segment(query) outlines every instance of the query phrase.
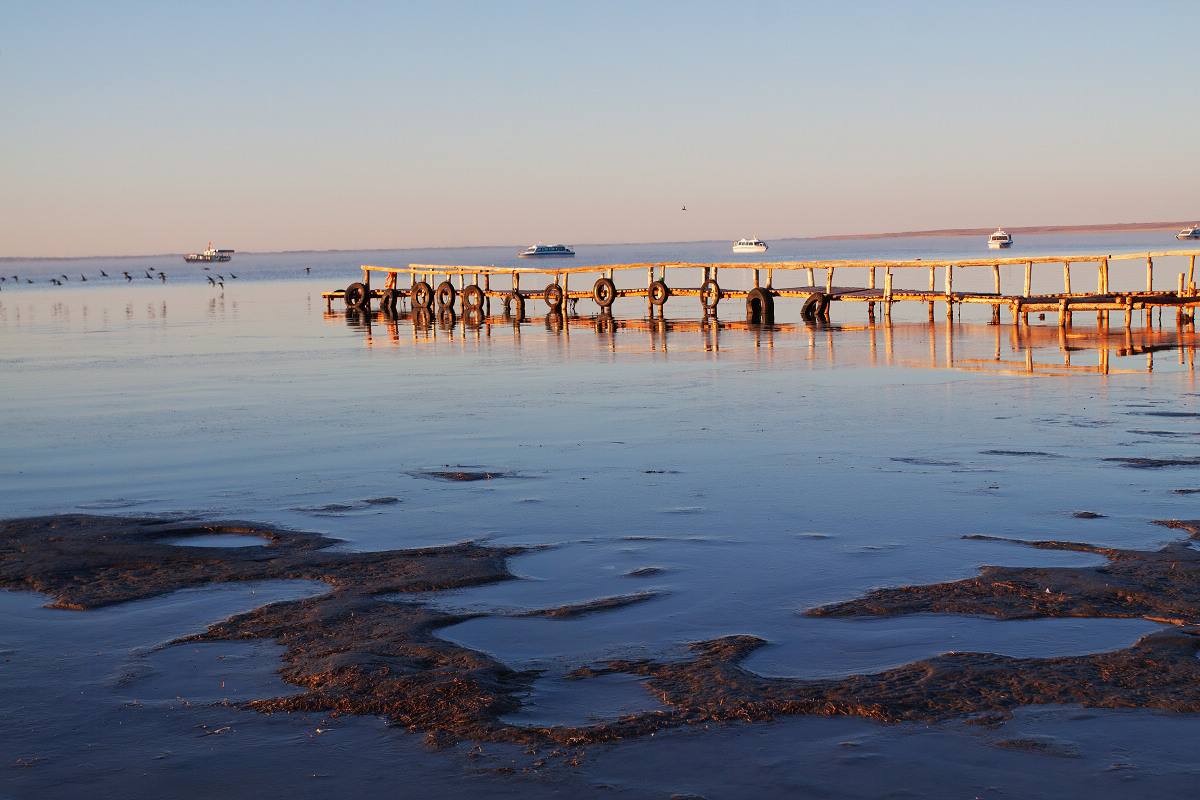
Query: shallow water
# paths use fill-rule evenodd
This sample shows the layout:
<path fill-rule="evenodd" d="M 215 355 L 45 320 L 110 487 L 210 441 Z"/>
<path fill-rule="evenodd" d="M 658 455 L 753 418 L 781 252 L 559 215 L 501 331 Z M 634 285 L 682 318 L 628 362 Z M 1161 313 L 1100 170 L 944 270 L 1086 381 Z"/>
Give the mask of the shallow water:
<path fill-rule="evenodd" d="M 1137 469 L 1109 458 L 1189 459 L 1200 455 L 1200 401 L 1194 373 L 1195 333 L 1168 324 L 1099 330 L 1077 316 L 1074 328 L 989 326 L 982 309 L 966 309 L 962 322 L 924 322 L 924 308 L 899 312 L 891 325 L 867 325 L 862 306 L 834 307 L 831 327 L 799 325 L 798 306 L 781 302 L 773 328 L 746 326 L 732 308 L 707 325 L 686 302 L 667 304 L 667 322 L 644 320 L 636 303 L 618 309 L 616 325 L 584 315 L 561 324 L 540 317 L 448 329 L 326 311 L 318 292 L 353 280 L 360 254 L 241 256 L 222 294 L 195 280 L 45 287 L 0 288 L 0 362 L 5 419 L 0 445 L 0 514 L 11 516 L 55 513 L 172 514 L 255 521 L 329 533 L 359 551 L 471 540 L 553 546 L 511 560 L 519 580 L 423 598 L 440 607 L 492 613 L 441 631 L 445 638 L 492 653 L 512 666 L 547 671 L 515 720 L 576 722 L 654 706 L 654 697 L 622 678 L 589 686 L 584 699 L 561 679 L 572 668 L 614 657 L 677 657 L 694 640 L 750 632 L 770 642 L 746 663 L 763 674 L 814 677 L 881 669 L 953 649 L 1054 656 L 1123 647 L 1157 626 L 1141 620 L 1008 621 L 936 616 L 850 621 L 803 617 L 803 610 L 882 586 L 970 577 L 981 564 L 1091 564 L 1097 556 L 961 539 L 971 533 L 1152 548 L 1179 537 L 1149 520 L 1196 517 L 1200 467 Z M 443 788 L 509 793 L 598 792 L 604 782 L 638 798 L 688 791 L 717 796 L 764 796 L 815 785 L 808 773 L 836 762 L 829 796 L 876 796 L 869 774 L 907 762 L 903 785 L 928 795 L 1052 796 L 1075 784 L 1118 797 L 1132 775 L 1161 794 L 1193 785 L 1195 768 L 1168 743 L 1200 731 L 1186 715 L 1037 713 L 1010 724 L 1082 743 L 1083 758 L 1062 758 L 989 744 L 1006 736 L 965 726 L 879 726 L 855 720 L 806 720 L 676 734 L 597 750 L 578 774 L 556 766 L 538 778 L 479 772 L 462 752 L 435 753 L 372 720 L 337 722 L 345 747 L 314 733 L 321 720 L 276 720 L 210 705 L 224 676 L 243 675 L 231 697 L 278 691 L 273 647 L 158 651 L 138 659 L 148 711 L 120 712 L 121 733 L 51 711 L 64 696 L 112 675 L 128 657 L 243 606 L 190 609 L 182 593 L 131 607 L 84 613 L 35 609 L 28 595 L 7 595 L 0 639 L 10 680 L 0 681 L 7 726 L 27 729 L 22 745 L 0 744 L 5 763 L 47 752 L 46 761 L 17 770 L 22 791 L 64 796 L 93 779 L 116 797 L 122 770 L 147 771 L 146 796 L 221 763 L 228 788 L 264 765 L 299 794 L 342 791 L 350 780 L 370 794 L 387 791 L 392 756 Z M 566 620 L 510 614 L 644 591 L 659 593 L 649 601 Z M 197 736 L 193 724 L 226 725 L 253 732 L 253 756 L 234 756 L 223 735 Z M 937 760 L 916 753 L 926 747 L 967 760 L 939 785 Z M 327 778 L 300 778 L 282 765 L 311 753 Z M 429 480 L 423 473 L 443 470 L 499 473 L 476 482 Z M 719 774 L 703 765 L 723 749 L 747 754 Z M 841 252 L 913 246 L 911 241 L 843 244 Z M 93 742 L 105 743 L 103 768 L 79 766 Z M 680 247 L 678 259 L 716 257 L 717 245 Z M 156 762 L 143 737 L 189 766 Z M 916 252 L 957 255 L 957 239 Z M 1065 239 L 1059 252 L 1086 252 L 1092 242 Z M 1143 244 L 1141 234 L 1112 240 L 1113 250 Z M 637 260 L 633 246 L 596 260 Z M 438 261 L 490 254 L 441 252 Z M 107 704 L 96 725 L 119 719 Z M 91 667 L 82 655 L 111 653 Z M 1036 768 L 1044 786 L 1021 777 Z"/>

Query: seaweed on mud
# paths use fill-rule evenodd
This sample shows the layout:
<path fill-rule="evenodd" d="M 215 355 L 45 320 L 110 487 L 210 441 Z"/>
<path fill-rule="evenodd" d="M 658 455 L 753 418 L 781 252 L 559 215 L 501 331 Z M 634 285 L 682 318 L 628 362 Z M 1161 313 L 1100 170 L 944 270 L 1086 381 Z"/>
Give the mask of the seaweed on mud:
<path fill-rule="evenodd" d="M 922 613 L 981 614 L 1003 619 L 1043 617 L 1082 617 L 1143 618 L 1183 625 L 1200 625 L 1200 553 L 1186 540 L 1172 542 L 1155 551 L 1121 549 L 1066 541 L 1027 541 L 971 534 L 962 538 L 970 540 L 1011 542 L 1039 549 L 1076 551 L 1104 556 L 1107 563 L 1091 567 L 1020 567 L 984 566 L 976 577 L 952 582 L 878 589 L 861 598 L 810 609 L 805 614 L 824 617 L 881 616 Z M 1171 520 L 1156 524 L 1188 531 L 1190 540 L 1198 539 L 1200 521 Z"/>
<path fill-rule="evenodd" d="M 1120 463 L 1129 468 L 1148 469 L 1154 469 L 1170 467 L 1189 467 L 1200 466 L 1200 457 L 1160 458 L 1138 457 L 1110 457 L 1102 459 L 1107 462 Z"/>
<path fill-rule="evenodd" d="M 576 604 L 568 604 L 552 608 L 522 612 L 515 615 L 522 617 L 543 617 L 553 619 L 570 619 L 597 612 L 621 608 L 654 599 L 663 593 L 655 591 L 646 591 L 625 595 L 601 598 Z"/>
<path fill-rule="evenodd" d="M 512 473 L 492 471 L 433 470 L 410 473 L 415 477 L 419 477 L 452 482 L 470 482 L 509 477 L 513 477 Z"/>
<path fill-rule="evenodd" d="M 617 661 L 573 671 L 572 679 L 620 672 L 640 677 L 665 707 L 580 727 L 523 727 L 504 722 L 530 688 L 537 673 L 512 670 L 491 657 L 436 637 L 435 630 L 470 618 L 383 596 L 466 586 L 511 578 L 504 559 L 523 550 L 466 544 L 418 550 L 365 553 L 329 552 L 336 540 L 315 534 L 236 523 L 203 523 L 74 515 L 0 522 L 0 586 L 48 593 L 59 607 L 86 609 L 214 582 L 290 578 L 324 581 L 332 588 L 327 595 L 271 604 L 230 618 L 180 642 L 267 638 L 284 646 L 282 676 L 302 691 L 286 697 L 257 699 L 241 705 L 263 712 L 296 711 L 377 715 L 425 735 L 435 746 L 469 739 L 565 748 L 649 734 L 672 727 L 723 721 L 753 721 L 794 714 L 851 715 L 886 721 L 1002 718 L 1021 705 L 1074 703 L 1109 708 L 1155 708 L 1200 712 L 1200 628 L 1192 627 L 1200 618 L 1200 554 L 1184 540 L 1155 551 L 1123 550 L 1070 542 L 1027 542 L 1030 546 L 1102 554 L 1108 565 L 1094 568 L 985 568 L 975 580 L 877 591 L 862 599 L 812 610 L 815 616 L 841 616 L 939 611 L 1000 616 L 1142 616 L 1179 622 L 1180 626 L 1145 636 L 1131 647 L 1114 652 L 1054 658 L 1018 658 L 986 653 L 949 653 L 879 673 L 820 680 L 764 678 L 741 667 L 742 660 L 765 641 L 745 634 L 691 644 L 689 659 Z M 264 548 L 180 548 L 161 543 L 161 539 L 213 533 L 253 535 L 269 540 Z M 618 607 L 654 596 L 648 592 L 566 607 L 563 616 Z M 1200 521 L 1161 523 L 1198 537 Z"/>

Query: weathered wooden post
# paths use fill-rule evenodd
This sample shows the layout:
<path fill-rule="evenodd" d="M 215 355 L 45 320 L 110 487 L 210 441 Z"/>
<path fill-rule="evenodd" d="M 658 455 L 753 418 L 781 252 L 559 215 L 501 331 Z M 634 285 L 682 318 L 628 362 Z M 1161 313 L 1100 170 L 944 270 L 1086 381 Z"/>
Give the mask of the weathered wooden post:
<path fill-rule="evenodd" d="M 1108 263 L 1107 259 L 1101 259 L 1098 265 L 1097 282 L 1097 294 L 1105 294 L 1108 290 L 1107 281 Z"/>
<path fill-rule="evenodd" d="M 1070 261 L 1063 261 L 1064 292 L 1066 294 L 1071 294 Z"/>
<path fill-rule="evenodd" d="M 876 267 L 869 267 L 868 274 L 868 289 L 876 289 Z"/>
<path fill-rule="evenodd" d="M 1024 280 L 1023 295 L 1025 297 L 1029 297 L 1031 293 L 1032 263 L 1032 260 L 1026 263 Z"/>
<path fill-rule="evenodd" d="M 997 296 L 1001 296 L 1001 284 L 1000 267 L 998 263 L 993 266 L 994 287 L 994 291 Z"/>
<path fill-rule="evenodd" d="M 948 264 L 945 269 L 945 288 L 946 302 L 947 318 L 951 318 L 953 313 L 953 270 L 954 268 L 952 264 Z"/>
<path fill-rule="evenodd" d="M 808 285 L 811 287 L 815 287 L 815 275 L 813 267 L 808 267 L 806 271 L 807 271 L 807 275 Z"/>
<path fill-rule="evenodd" d="M 826 287 L 825 291 L 827 295 L 831 293 L 833 284 L 834 269 L 832 266 L 827 268 L 826 277 Z"/>
<path fill-rule="evenodd" d="M 892 273 L 890 267 L 885 270 L 884 283 L 884 314 L 886 318 L 890 318 L 892 301 Z"/>
<path fill-rule="evenodd" d="M 1146 263 L 1147 270 L 1146 275 L 1146 292 L 1153 292 L 1153 261 L 1151 256 L 1147 254 Z"/>

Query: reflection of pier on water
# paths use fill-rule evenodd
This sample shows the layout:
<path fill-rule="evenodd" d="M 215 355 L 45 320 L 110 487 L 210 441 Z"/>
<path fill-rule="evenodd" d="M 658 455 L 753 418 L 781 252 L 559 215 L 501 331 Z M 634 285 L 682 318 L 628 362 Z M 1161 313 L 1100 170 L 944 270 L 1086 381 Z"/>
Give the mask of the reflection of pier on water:
<path fill-rule="evenodd" d="M 607 314 L 582 315 L 554 313 L 518 319 L 510 315 L 456 314 L 448 308 L 439 313 L 421 309 L 395 313 L 351 309 L 325 312 L 326 321 L 340 321 L 364 334 L 367 347 L 418 345 L 439 342 L 466 344 L 504 338 L 520 346 L 523 331 L 537 330 L 565 340 L 589 332 L 609 353 L 667 353 L 670 349 L 718 354 L 733 334 L 737 345 L 750 344 L 754 351 L 773 355 L 777 349 L 806 353 L 810 361 L 834 365 L 959 370 L 1011 375 L 1144 374 L 1170 363 L 1194 373 L 1197 336 L 1193 323 L 1185 320 L 1166 328 L 1155 324 L 1148 313 L 1143 327 L 1108 326 L 1107 314 L 1098 314 L 1096 326 L 1003 325 L 955 322 L 870 322 L 859 325 L 820 323 L 764 324 L 707 317 L 700 319 L 620 318 Z"/>

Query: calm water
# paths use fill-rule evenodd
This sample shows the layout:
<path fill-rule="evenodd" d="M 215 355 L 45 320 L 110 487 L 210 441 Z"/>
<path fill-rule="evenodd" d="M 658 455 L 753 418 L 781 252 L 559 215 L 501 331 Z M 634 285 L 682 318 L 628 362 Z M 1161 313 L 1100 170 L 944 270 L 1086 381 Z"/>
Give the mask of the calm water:
<path fill-rule="evenodd" d="M 808 619 L 796 612 L 878 586 L 968 577 L 982 564 L 1085 564 L 1094 557 L 960 539 L 967 532 L 1153 547 L 1174 537 L 1149 519 L 1197 517 L 1196 498 L 1171 491 L 1200 487 L 1200 469 L 1135 470 L 1102 460 L 1114 456 L 1196 456 L 1200 419 L 1162 412 L 1200 413 L 1194 367 L 1195 333 L 1166 324 L 1099 331 L 1085 320 L 1062 332 L 1051 319 L 1027 329 L 986 325 L 987 310 L 967 308 L 960 323 L 925 323 L 923 307 L 898 312 L 892 325 L 867 325 L 863 306 L 835 307 L 829 328 L 798 325 L 798 306 L 780 304 L 775 328 L 747 327 L 731 302 L 720 323 L 702 323 L 687 297 L 667 304 L 667 322 L 644 320 L 639 302 L 618 305 L 615 325 L 583 314 L 562 324 L 533 313 L 525 324 L 497 319 L 480 328 L 423 326 L 326 310 L 319 291 L 349 284 L 359 263 L 514 263 L 513 248 L 428 252 L 238 255 L 223 292 L 208 286 L 197 267 L 166 259 L 5 262 L 9 275 L 70 274 L 67 286 L 0 284 L 1 514 L 185 512 L 328 532 L 363 550 L 479 540 L 556 546 L 512 560 L 521 580 L 426 598 L 443 608 L 530 609 L 649 589 L 662 592 L 655 601 L 568 621 L 488 616 L 444 630 L 444 637 L 545 673 L 517 720 L 579 722 L 654 706 L 654 699 L 630 681 L 600 682 L 582 694 L 565 685 L 563 672 L 612 655 L 670 656 L 694 639 L 749 632 L 771 641 L 747 665 L 765 674 L 815 676 L 879 669 L 953 649 L 1054 656 L 1125 646 L 1156 626 L 1139 620 L 998 621 L 938 616 L 856 621 Z M 147 648 L 263 599 L 240 590 L 214 588 L 88 614 L 46 611 L 29 595 L 2 594 L 0 724 L 27 735 L 0 745 L 4 763 L 44 752 L 46 764 L 12 771 L 19 795 L 71 796 L 86 786 L 104 796 L 216 791 L 210 768 L 220 764 L 229 787 L 264 774 L 295 795 L 387 791 L 397 762 L 445 795 L 582 796 L 620 790 L 624 796 L 782 796 L 821 784 L 833 796 L 877 796 L 890 788 L 941 796 L 1056 796 L 1082 786 L 1100 796 L 1127 796 L 1132 786 L 1170 796 L 1194 785 L 1196 764 L 1172 744 L 1200 732 L 1192 717 L 1036 709 L 1005 728 L 1071 741 L 1083 755 L 1074 760 L 996 749 L 995 734 L 960 725 L 882 727 L 855 720 L 792 720 L 773 725 L 678 733 L 600 750 L 583 767 L 529 779 L 484 773 L 460 751 L 436 753 L 372 720 L 341 720 L 333 737 L 314 737 L 315 721 L 270 719 L 212 707 L 212 681 L 244 677 L 247 695 L 286 692 L 272 680 L 273 648 L 150 652 Z M 777 243 L 771 258 L 975 255 L 979 242 L 957 239 Z M 1023 237 L 1012 253 L 1118 252 L 1174 247 L 1158 234 Z M 579 264 L 647 260 L 728 260 L 727 243 L 580 248 Z M 449 466 L 511 473 L 513 477 L 464 484 L 430 481 L 419 473 Z M 168 283 L 97 279 L 154 267 L 169 271 Z M 243 735 L 198 737 L 195 725 L 225 722 Z M 708 767 L 721 751 L 742 754 L 724 773 Z M 1145 280 L 1135 261 L 1112 282 Z M 313 588 L 268 585 L 270 599 Z M 140 791 L 121 781 L 131 773 L 147 776 Z M 1078 509 L 1104 513 L 1103 520 L 1075 520 Z M 626 575 L 645 566 L 662 570 L 642 579 Z"/>

